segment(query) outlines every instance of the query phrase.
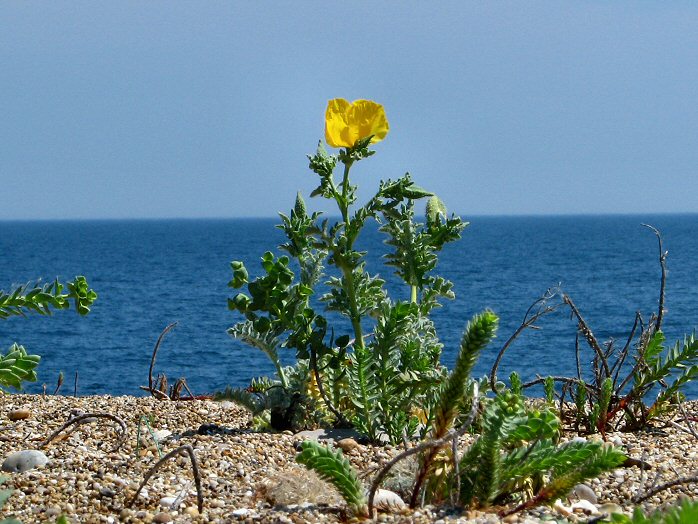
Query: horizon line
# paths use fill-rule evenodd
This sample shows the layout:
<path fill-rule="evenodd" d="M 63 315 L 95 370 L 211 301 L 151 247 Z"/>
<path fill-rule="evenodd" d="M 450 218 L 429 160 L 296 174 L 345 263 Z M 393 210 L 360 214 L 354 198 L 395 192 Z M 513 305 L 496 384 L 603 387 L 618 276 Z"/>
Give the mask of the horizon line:
<path fill-rule="evenodd" d="M 167 216 L 145 217 L 88 217 L 34 218 L 0 218 L 0 223 L 27 222 L 91 222 L 144 221 L 198 221 L 253 220 L 269 220 L 278 218 L 278 215 L 231 216 Z M 467 221 L 472 218 L 559 218 L 622 217 L 645 216 L 677 216 L 698 215 L 698 211 L 683 211 L 675 212 L 658 211 L 654 212 L 611 212 L 589 213 L 531 213 L 477 214 L 467 215 L 458 213 L 454 214 Z M 337 215 L 328 214 L 321 214 L 326 218 L 341 218 Z M 422 217 L 425 215 L 421 214 L 415 216 Z"/>

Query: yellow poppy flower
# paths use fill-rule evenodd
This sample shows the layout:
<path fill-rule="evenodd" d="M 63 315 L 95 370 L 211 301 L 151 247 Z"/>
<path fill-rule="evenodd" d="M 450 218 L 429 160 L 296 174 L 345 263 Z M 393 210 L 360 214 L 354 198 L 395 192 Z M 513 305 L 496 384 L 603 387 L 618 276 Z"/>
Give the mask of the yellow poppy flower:
<path fill-rule="evenodd" d="M 354 146 L 358 140 L 373 136 L 371 143 L 375 143 L 384 139 L 388 132 L 389 126 L 383 106 L 375 102 L 367 100 L 357 100 L 351 103 L 344 99 L 333 99 L 328 102 L 325 119 L 325 139 L 330 146 L 338 148 L 345 147 L 350 148 Z"/>

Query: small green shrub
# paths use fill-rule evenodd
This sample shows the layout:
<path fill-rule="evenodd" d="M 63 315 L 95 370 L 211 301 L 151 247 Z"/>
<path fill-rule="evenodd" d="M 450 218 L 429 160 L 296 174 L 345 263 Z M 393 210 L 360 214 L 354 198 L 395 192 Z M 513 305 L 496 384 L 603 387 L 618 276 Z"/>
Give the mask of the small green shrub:
<path fill-rule="evenodd" d="M 525 408 L 523 397 L 507 390 L 488 402 L 481 420 L 482 432 L 460 459 L 458 469 L 446 467 L 453 460 L 451 447 L 429 444 L 437 441 L 427 441 L 393 459 L 388 467 L 424 448 L 416 476 L 411 505 L 416 506 L 422 493 L 426 502 L 439 503 L 448 500 L 450 491 L 457 490 L 458 500 L 463 508 L 487 508 L 493 506 L 503 507 L 499 514 L 506 515 L 553 501 L 568 494 L 575 485 L 617 467 L 627 458 L 612 445 L 600 442 L 580 442 L 574 441 L 559 445 L 557 441 L 560 429 L 560 421 L 551 409 L 535 410 Z M 342 454 L 313 442 L 305 442 L 297 461 L 316 471 L 338 488 L 344 497 L 352 512 L 358 515 L 367 515 L 366 498 L 357 474 Z M 378 477 L 378 482 L 388 473 L 384 470 Z M 428 467 L 438 462 L 439 469 Z M 445 453 L 447 457 L 438 457 L 438 453 Z M 372 490 L 377 489 L 378 484 L 374 483 Z M 421 486 L 429 486 L 421 491 Z"/>
<path fill-rule="evenodd" d="M 575 346 L 577 376 L 538 378 L 525 384 L 511 386 L 523 389 L 543 383 L 546 398 L 550 403 L 558 394 L 554 385 L 561 384 L 559 396 L 561 400 L 569 393 L 575 405 L 575 414 L 570 417 L 577 431 L 594 432 L 621 429 L 631 431 L 645 428 L 654 420 L 673 411 L 682 399 L 684 386 L 698 377 L 698 340 L 692 335 L 670 347 L 665 347 L 665 337 L 661 329 L 665 313 L 666 259 L 668 254 L 663 248 L 660 232 L 655 227 L 644 225 L 654 232 L 658 239 L 661 276 L 657 311 L 646 321 L 638 311 L 624 345 L 616 348 L 614 340 L 600 344 L 577 306 L 569 296 L 558 288 L 550 289 L 530 306 L 520 326 L 501 349 L 490 374 L 491 383 L 496 384 L 496 371 L 504 353 L 514 339 L 526 328 L 533 328 L 540 318 L 561 308 L 568 308 L 577 324 L 578 331 Z M 590 370 L 583 369 L 581 363 L 583 359 L 580 341 L 585 342 L 591 352 Z"/>

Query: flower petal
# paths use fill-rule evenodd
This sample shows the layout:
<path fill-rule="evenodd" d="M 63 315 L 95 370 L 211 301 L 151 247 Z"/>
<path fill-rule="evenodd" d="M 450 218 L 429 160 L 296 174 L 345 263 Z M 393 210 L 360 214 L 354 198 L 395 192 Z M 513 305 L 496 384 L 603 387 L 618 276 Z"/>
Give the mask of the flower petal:
<path fill-rule="evenodd" d="M 358 141 L 372 135 L 371 144 L 383 140 L 389 131 L 389 126 L 383 106 L 370 100 L 357 100 L 351 103 L 344 99 L 333 99 L 328 102 L 325 118 L 325 135 L 326 141 L 330 146 L 339 148 L 343 147 L 352 148 Z"/>
<path fill-rule="evenodd" d="M 389 126 L 383 106 L 375 102 L 368 100 L 357 100 L 353 102 L 349 111 L 349 119 L 350 125 L 356 129 L 356 137 L 355 141 L 373 135 L 371 143 L 375 143 L 384 139 L 389 130 Z"/>
<path fill-rule="evenodd" d="M 331 146 L 336 148 L 353 146 L 353 142 L 348 142 L 351 138 L 348 134 L 349 128 L 348 115 L 351 104 L 345 99 L 338 98 L 329 101 L 327 106 L 325 118 L 325 138 L 327 143 Z"/>

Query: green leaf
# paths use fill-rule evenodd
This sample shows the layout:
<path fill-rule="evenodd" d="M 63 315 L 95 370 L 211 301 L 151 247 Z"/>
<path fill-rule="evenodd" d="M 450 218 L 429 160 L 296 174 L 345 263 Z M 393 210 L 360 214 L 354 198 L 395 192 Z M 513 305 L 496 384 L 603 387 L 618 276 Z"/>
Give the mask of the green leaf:
<path fill-rule="evenodd" d="M 296 456 L 296 461 L 315 471 L 321 477 L 332 484 L 339 492 L 345 500 L 351 511 L 360 516 L 369 516 L 363 486 L 359 480 L 356 472 L 340 450 L 333 452 L 329 447 L 321 445 L 314 441 L 304 441 L 301 446 L 302 451 Z"/>

